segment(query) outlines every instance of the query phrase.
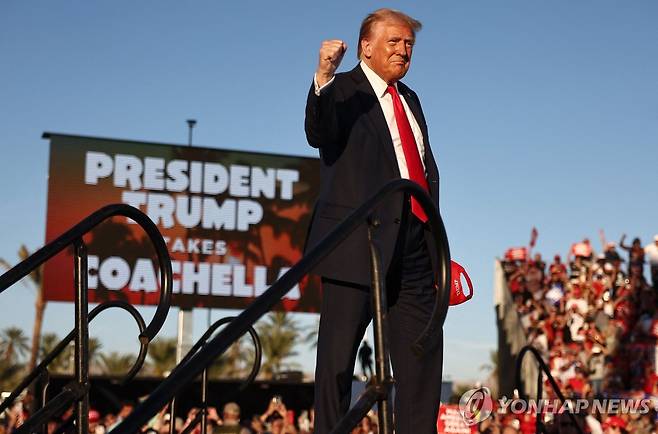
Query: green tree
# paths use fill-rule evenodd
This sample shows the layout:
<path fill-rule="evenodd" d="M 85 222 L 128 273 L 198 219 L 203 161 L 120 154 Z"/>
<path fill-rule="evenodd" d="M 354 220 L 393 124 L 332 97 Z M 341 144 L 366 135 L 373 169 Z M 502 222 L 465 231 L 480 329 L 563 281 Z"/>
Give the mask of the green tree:
<path fill-rule="evenodd" d="M 177 343 L 175 338 L 162 338 L 158 337 L 148 345 L 148 358 L 154 374 L 158 376 L 163 376 L 166 372 L 171 371 L 176 364 L 176 353 Z"/>
<path fill-rule="evenodd" d="M 49 371 L 52 373 L 65 373 L 69 372 L 71 352 L 71 345 L 68 345 L 48 366 Z M 42 336 L 40 348 L 40 359 L 44 358 L 53 351 L 55 347 L 61 340 L 57 334 L 53 333 L 46 333 Z"/>
<path fill-rule="evenodd" d="M 286 312 L 272 312 L 266 317 L 265 321 L 259 322 L 256 328 L 261 341 L 264 359 L 261 369 L 261 374 L 266 378 L 272 378 L 272 376 L 280 372 L 285 368 L 290 369 L 298 366 L 293 363 L 289 363 L 288 359 L 298 354 L 294 348 L 301 338 L 301 331 L 297 322 Z"/>
<path fill-rule="evenodd" d="M 73 345 L 71 342 L 48 366 L 48 370 L 52 373 L 69 373 L 73 372 L 73 366 L 71 362 L 73 355 Z M 39 354 L 39 358 L 42 360 L 56 348 L 61 339 L 56 333 L 45 333 L 42 337 Z M 102 345 L 98 338 L 90 337 L 88 345 L 89 354 L 88 358 L 89 360 L 90 370 L 94 368 L 98 364 L 100 356 L 100 351 Z"/>
<path fill-rule="evenodd" d="M 13 390 L 18 384 L 22 378 L 23 365 L 19 363 L 14 363 L 10 361 L 5 360 L 4 358 L 0 358 L 0 390 Z"/>
<path fill-rule="evenodd" d="M 255 352 L 251 338 L 249 334 L 245 334 L 241 338 L 228 348 L 226 352 L 216 359 L 212 364 L 209 370 L 209 378 L 230 378 L 234 379 L 241 378 L 246 378 L 252 368 L 254 360 Z"/>
<path fill-rule="evenodd" d="M 318 342 L 319 328 L 319 322 L 320 324 L 319 317 L 316 321 L 314 326 L 309 329 L 304 338 L 305 343 L 307 343 L 311 348 L 312 349 L 317 349 Z"/>
<path fill-rule="evenodd" d="M 103 373 L 112 376 L 121 376 L 127 373 L 135 362 L 135 356 L 131 354 L 122 354 L 114 351 L 107 354 L 101 353 L 100 355 L 101 369 Z"/>
<path fill-rule="evenodd" d="M 98 364 L 100 359 L 101 353 L 102 344 L 98 338 L 94 337 L 89 337 L 88 346 L 88 354 L 90 370 Z"/>
<path fill-rule="evenodd" d="M 24 365 L 21 361 L 28 349 L 28 339 L 24 334 L 22 330 L 16 327 L 8 327 L 1 332 L 0 337 L 0 353 L 3 355 L 0 358 L 0 390 L 11 390 L 19 383 L 22 377 Z"/>
<path fill-rule="evenodd" d="M 16 327 L 9 327 L 4 329 L 0 338 L 0 343 L 5 361 L 9 363 L 16 363 L 26 354 L 29 349 L 28 343 L 28 339 L 20 328 Z"/>
<path fill-rule="evenodd" d="M 28 363 L 28 371 L 31 371 L 36 365 L 41 339 L 43 321 L 46 305 L 43 292 L 43 264 L 29 273 L 28 277 L 30 284 L 28 285 L 35 289 L 36 293 L 35 302 L 35 318 L 33 326 L 32 342 L 30 352 L 30 357 Z M 29 257 L 31 254 L 25 245 L 21 245 L 18 252 L 18 256 L 22 261 Z M 12 266 L 5 260 L 0 257 L 0 266 L 8 269 Z"/>

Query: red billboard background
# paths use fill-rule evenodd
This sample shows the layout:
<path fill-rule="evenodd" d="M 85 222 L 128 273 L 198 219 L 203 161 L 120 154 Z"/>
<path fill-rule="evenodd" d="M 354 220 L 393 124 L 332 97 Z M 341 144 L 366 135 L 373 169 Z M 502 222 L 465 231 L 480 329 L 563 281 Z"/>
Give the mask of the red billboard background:
<path fill-rule="evenodd" d="M 46 238 L 49 242 L 99 208 L 112 203 L 127 203 L 141 209 L 155 222 L 167 243 L 174 272 L 174 304 L 183 307 L 243 308 L 302 257 L 303 245 L 319 184 L 319 161 L 309 158 L 45 133 L 44 137 L 50 139 L 50 154 Z M 92 303 L 119 298 L 135 304 L 156 304 L 159 299 L 157 258 L 148 238 L 141 228 L 124 217 L 115 217 L 99 225 L 85 237 L 89 254 L 89 298 Z M 47 262 L 44 271 L 44 290 L 46 299 L 53 301 L 73 301 L 73 256 L 70 248 Z M 320 282 L 316 276 L 308 276 L 290 291 L 279 307 L 289 311 L 318 312 L 320 303 Z"/>

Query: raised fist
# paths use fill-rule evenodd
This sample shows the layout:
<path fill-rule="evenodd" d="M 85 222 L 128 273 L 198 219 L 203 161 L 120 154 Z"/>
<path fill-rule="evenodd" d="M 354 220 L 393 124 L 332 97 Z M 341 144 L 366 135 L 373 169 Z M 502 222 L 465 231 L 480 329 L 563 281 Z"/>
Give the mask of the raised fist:
<path fill-rule="evenodd" d="M 322 43 L 319 53 L 319 60 L 318 67 L 316 71 L 316 78 L 319 86 L 321 86 L 328 82 L 333 76 L 336 70 L 340 64 L 348 46 L 341 40 L 325 40 Z"/>

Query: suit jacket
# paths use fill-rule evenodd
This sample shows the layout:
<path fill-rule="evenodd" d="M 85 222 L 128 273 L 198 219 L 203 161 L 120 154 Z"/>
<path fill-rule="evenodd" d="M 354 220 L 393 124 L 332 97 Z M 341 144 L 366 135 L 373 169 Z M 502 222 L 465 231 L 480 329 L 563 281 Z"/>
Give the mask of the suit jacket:
<path fill-rule="evenodd" d="M 305 131 L 309 145 L 319 149 L 321 163 L 321 186 L 307 238 L 306 249 L 310 249 L 334 229 L 337 224 L 387 183 L 401 178 L 390 132 L 378 99 L 359 64 L 353 70 L 335 75 L 334 82 L 317 97 L 313 84 L 309 92 L 306 106 Z M 370 263 L 365 222 L 318 265 L 313 272 L 326 277 L 370 286 Z M 382 223 L 374 232 L 373 239 L 381 255 L 383 270 L 388 270 L 391 263 L 400 226 L 404 197 L 403 193 L 390 196 L 372 214 Z M 425 164 L 430 194 L 438 209 L 439 200 L 439 175 L 429 142 L 426 122 L 417 95 L 403 83 L 398 82 L 398 91 L 404 98 L 422 130 L 425 148 Z M 435 252 L 432 241 L 429 246 L 431 254 Z M 436 268 L 436 259 L 433 254 L 433 263 Z"/>

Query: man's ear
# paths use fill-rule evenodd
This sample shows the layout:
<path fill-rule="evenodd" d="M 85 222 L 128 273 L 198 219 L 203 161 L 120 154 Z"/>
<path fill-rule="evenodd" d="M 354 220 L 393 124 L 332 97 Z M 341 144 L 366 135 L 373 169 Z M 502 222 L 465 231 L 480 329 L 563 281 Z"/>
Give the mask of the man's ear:
<path fill-rule="evenodd" d="M 368 39 L 365 38 L 360 41 L 361 47 L 361 52 L 363 57 L 370 58 L 372 55 L 372 45 Z"/>

